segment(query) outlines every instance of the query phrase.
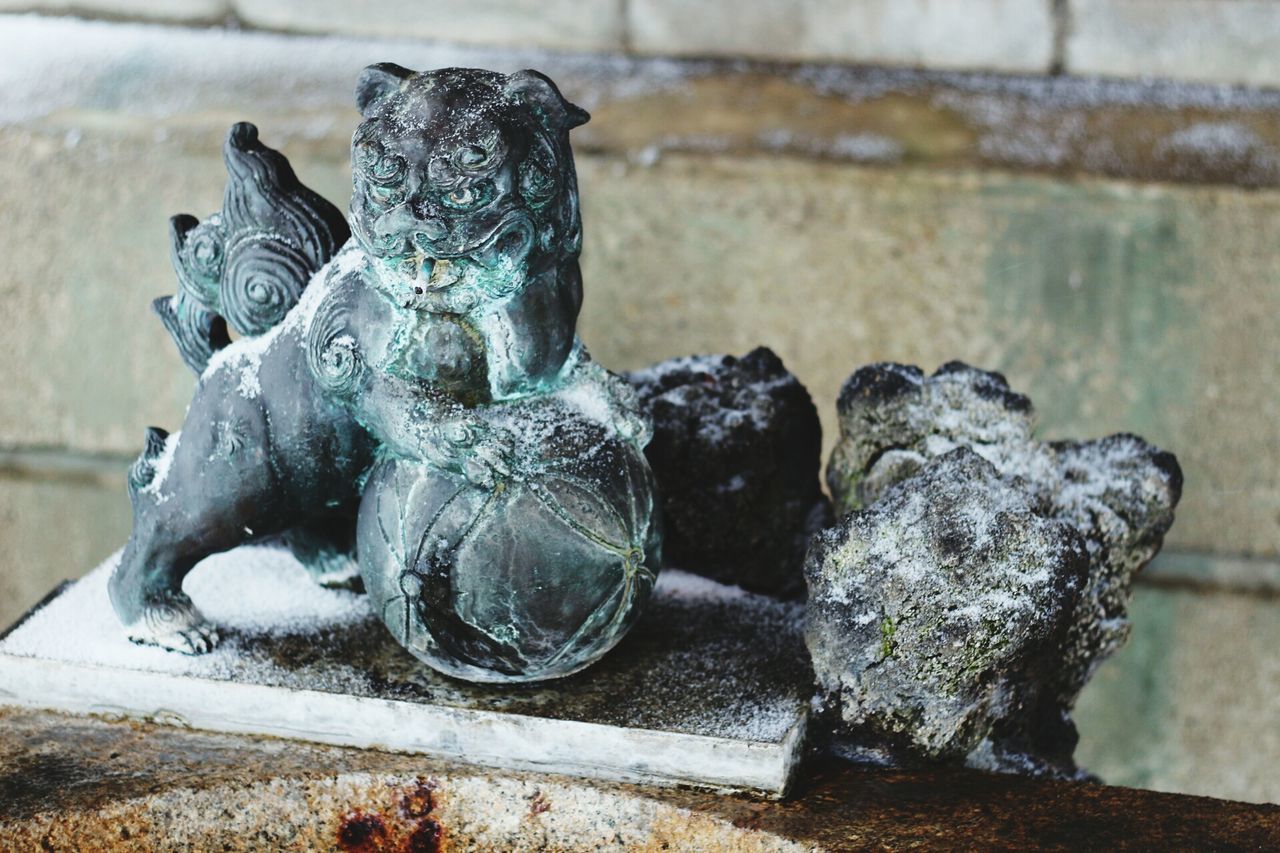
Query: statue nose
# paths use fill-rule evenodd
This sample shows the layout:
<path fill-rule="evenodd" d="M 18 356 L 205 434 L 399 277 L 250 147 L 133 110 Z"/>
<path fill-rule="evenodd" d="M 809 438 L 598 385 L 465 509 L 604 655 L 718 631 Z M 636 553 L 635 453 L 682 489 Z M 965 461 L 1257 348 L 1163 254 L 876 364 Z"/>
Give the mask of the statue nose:
<path fill-rule="evenodd" d="M 430 244 L 441 239 L 447 235 L 447 229 L 440 220 L 433 218 L 424 218 L 417 221 L 414 226 L 413 242 L 419 250 L 426 251 Z"/>

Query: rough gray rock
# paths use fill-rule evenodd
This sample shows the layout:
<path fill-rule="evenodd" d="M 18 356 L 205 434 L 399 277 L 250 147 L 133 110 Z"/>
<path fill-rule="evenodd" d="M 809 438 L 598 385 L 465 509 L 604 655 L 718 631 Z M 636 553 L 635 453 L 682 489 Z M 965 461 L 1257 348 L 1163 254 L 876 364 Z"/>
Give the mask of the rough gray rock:
<path fill-rule="evenodd" d="M 663 502 L 665 531 L 664 550 L 668 564 L 759 592 L 783 596 L 803 592 L 802 566 L 809 535 L 831 521 L 830 507 L 820 488 L 821 425 L 808 393 L 771 350 L 760 346 L 744 356 L 712 355 L 675 358 L 624 376 L 634 385 L 654 424 L 653 439 L 645 452 L 656 476 Z"/>
<path fill-rule="evenodd" d="M 806 637 L 822 697 L 837 732 L 832 745 L 849 758 L 896 761 L 915 759 L 960 761 L 992 732 L 997 722 L 1017 715 L 1030 685 L 1043 678 L 1045 664 L 1064 640 L 1088 568 L 1084 540 L 1070 525 L 1040 516 L 1025 491 L 968 448 L 958 447 L 922 467 L 918 473 L 888 488 L 870 508 L 851 513 L 813 539 L 804 570 L 809 584 Z"/>
<path fill-rule="evenodd" d="M 852 511 L 873 502 L 885 488 L 917 471 L 926 461 L 959 446 L 967 446 L 1005 472 L 1018 473 L 1034 483 L 1045 482 L 1052 467 L 1051 453 L 1033 440 L 1034 412 L 1029 398 L 1011 391 L 1002 375 L 972 368 L 959 362 L 949 362 L 927 379 L 918 367 L 893 363 L 877 363 L 858 369 L 845 383 L 837 400 L 840 434 L 827 470 L 827 479 L 838 513 Z"/>
<path fill-rule="evenodd" d="M 967 447 L 993 464 L 1007 484 L 1023 491 L 1037 515 L 1071 524 L 1082 534 L 1089 559 L 1088 576 L 1052 665 L 1024 697 L 1020 713 L 1001 720 L 969 760 L 972 765 L 995 769 L 1079 776 L 1071 757 L 1077 736 L 1068 714 L 1079 693 L 1101 661 L 1121 646 L 1128 635 L 1127 605 L 1133 575 L 1159 551 L 1181 493 L 1182 475 L 1175 457 L 1130 434 L 1119 434 L 1093 441 L 1042 442 L 1034 439 L 1035 413 L 1028 398 L 1011 390 L 1003 376 L 951 361 L 928 378 L 916 367 L 887 362 L 863 367 L 847 380 L 838 401 L 841 434 L 827 471 L 828 484 L 840 512 L 875 504 L 888 491 L 954 448 Z"/>

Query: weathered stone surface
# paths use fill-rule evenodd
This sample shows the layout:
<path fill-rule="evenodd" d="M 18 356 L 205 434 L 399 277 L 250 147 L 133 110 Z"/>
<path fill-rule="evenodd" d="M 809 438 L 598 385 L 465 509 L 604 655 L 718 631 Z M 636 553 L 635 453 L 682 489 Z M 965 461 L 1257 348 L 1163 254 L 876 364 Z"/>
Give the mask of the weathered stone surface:
<path fill-rule="evenodd" d="M 820 60 L 842 62 L 903 64 L 929 67 L 1047 72 L 1053 52 L 1053 22 L 1049 3 L 1020 0 L 897 0 L 809 0 L 777 4 L 764 0 L 734 3 L 731 11 L 722 3 L 683 3 L 678 0 L 631 0 L 627 7 L 631 46 L 637 51 L 656 54 L 742 56 L 782 60 Z"/>
<path fill-rule="evenodd" d="M 1051 463 L 1039 448 L 1028 449 L 1035 420 L 1030 400 L 1011 391 L 1002 375 L 973 369 L 959 362 L 948 362 L 926 381 L 919 367 L 887 362 L 869 365 L 855 371 L 843 385 L 837 403 L 841 433 L 828 465 L 827 480 L 838 513 L 850 512 L 875 502 L 887 487 L 909 476 L 931 459 L 961 445 L 968 446 L 1003 470 L 1016 465 L 1019 473 L 1041 474 Z M 1021 454 L 1033 454 L 1030 459 L 1012 458 Z"/>
<path fill-rule="evenodd" d="M 235 11 L 244 21 L 257 26 L 294 32 L 425 39 L 522 47 L 533 45 L 546 48 L 599 51 L 619 50 L 624 46 L 622 0 L 485 0 L 452 0 L 424 6 L 412 0 L 383 0 L 374 12 L 364 4 L 332 0 L 233 0 Z"/>
<path fill-rule="evenodd" d="M 820 689 L 835 721 L 834 749 L 847 757 L 875 760 L 962 760 L 1000 721 L 1015 717 L 1048 673 L 1066 631 L 1087 573 L 1087 558 L 1080 535 L 1069 525 L 1040 517 L 1026 492 L 966 446 L 960 446 L 927 463 L 919 472 L 887 488 L 871 507 L 844 516 L 835 527 L 815 535 L 805 568 L 809 589 L 806 635 Z"/>
<path fill-rule="evenodd" d="M 1167 82 L 977 75 L 835 65 L 761 66 L 702 61 L 553 53 L 391 39 L 346 38 L 86 22 L 67 17 L 6 16 L 0 24 L 0 54 L 10 60 L 0 67 L 0 123 L 48 119 L 66 134 L 126 128 L 142 118 L 145 138 L 183 127 L 221 138 L 231 121 L 251 119 L 273 138 L 290 133 L 311 144 L 328 139 L 345 146 L 351 113 L 350 90 L 359 68 L 389 58 L 410 67 L 483 67 L 508 72 L 533 66 L 554 76 L 567 96 L 591 110 L 594 120 L 576 132 L 578 150 L 620 152 L 644 163 L 666 152 L 787 155 L 807 159 L 949 168 L 978 166 L 1064 175 L 1093 174 L 1127 179 L 1256 186 L 1280 185 L 1280 93 Z"/>
<path fill-rule="evenodd" d="M 112 849 L 124 844 L 234 850 L 287 846 L 305 849 L 355 848 L 359 839 L 393 849 L 652 850 L 833 850 L 972 846 L 990 850 L 1159 848 L 1166 849 L 1267 849 L 1280 845 L 1280 808 L 1085 784 L 1010 778 L 957 769 L 906 771 L 818 767 L 801 793 L 785 802 L 583 781 L 533 773 L 492 773 L 413 756 L 325 747 L 5 709 L 0 712 L 0 845 L 16 849 Z"/>
<path fill-rule="evenodd" d="M 1070 24 L 1065 39 L 1065 66 L 1070 73 L 1163 78 L 1268 86 L 1280 85 L 1280 63 L 1274 47 L 1280 38 L 1280 11 L 1271 0 L 1068 0 Z"/>
<path fill-rule="evenodd" d="M 1049 515 L 1073 525 L 1085 538 L 1090 557 L 1090 579 L 1068 639 L 1067 652 L 1054 683 L 1059 700 L 1071 704 L 1100 662 L 1118 649 L 1128 636 L 1127 606 L 1133 577 L 1159 552 L 1181 496 L 1184 477 L 1175 457 L 1130 434 L 1119 434 L 1092 441 L 1055 442 L 1051 445 L 1057 468 L 1051 487 Z"/>
<path fill-rule="evenodd" d="M 675 358 L 624 376 L 635 385 L 654 422 L 654 435 L 646 451 L 661 490 L 665 530 L 664 555 L 668 563 L 755 591 L 790 595 L 803 590 L 802 566 L 809 536 L 830 521 L 830 510 L 819 484 L 821 427 L 815 407 L 803 385 L 771 350 L 760 346 L 740 358 L 726 355 Z"/>
<path fill-rule="evenodd" d="M 847 511 L 876 503 L 886 491 L 957 447 L 969 448 L 989 461 L 1013 487 L 1023 491 L 1037 515 L 1064 522 L 1081 533 L 1088 552 L 1089 572 L 1051 666 L 1038 676 L 1040 683 L 1024 695 L 1019 713 L 1007 716 L 994 728 L 992 743 L 983 745 L 971 760 L 981 766 L 1018 771 L 1073 773 L 1075 733 L 1067 712 L 1099 663 L 1121 646 L 1130 628 L 1125 614 L 1133 576 L 1158 552 L 1181 495 L 1182 474 L 1176 458 L 1133 435 L 1119 434 L 1095 441 L 1045 443 L 1033 439 L 1034 412 L 1028 398 L 1011 390 L 1003 376 L 951 361 L 927 379 L 913 366 L 882 362 L 859 369 L 847 381 L 838 400 L 842 433 L 828 468 L 828 482 L 839 509 Z"/>

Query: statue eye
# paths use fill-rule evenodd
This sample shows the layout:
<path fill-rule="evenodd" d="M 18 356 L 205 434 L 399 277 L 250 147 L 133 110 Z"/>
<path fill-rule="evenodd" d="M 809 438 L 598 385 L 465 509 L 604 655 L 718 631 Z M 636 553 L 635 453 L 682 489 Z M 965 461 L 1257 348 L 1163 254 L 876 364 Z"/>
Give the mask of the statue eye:
<path fill-rule="evenodd" d="M 491 200 L 492 190 L 490 182 L 485 182 L 457 187 L 444 195 L 442 201 L 445 206 L 457 210 L 470 210 L 481 206 Z"/>
<path fill-rule="evenodd" d="M 399 181 L 404 175 L 407 168 L 405 160 L 400 156 L 392 154 L 383 154 L 371 163 L 368 171 L 372 180 L 381 184 L 389 184 Z"/>
<path fill-rule="evenodd" d="M 379 203 L 385 205 L 396 205 L 401 203 L 404 199 L 405 195 L 403 189 L 396 187 L 392 187 L 373 184 L 370 188 L 370 195 Z"/>

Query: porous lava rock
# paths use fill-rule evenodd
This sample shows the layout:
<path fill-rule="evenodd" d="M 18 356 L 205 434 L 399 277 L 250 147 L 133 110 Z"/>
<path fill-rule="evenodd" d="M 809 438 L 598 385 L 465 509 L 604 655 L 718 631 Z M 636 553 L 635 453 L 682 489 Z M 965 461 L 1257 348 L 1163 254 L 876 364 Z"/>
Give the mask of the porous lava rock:
<path fill-rule="evenodd" d="M 766 594 L 791 595 L 803 592 L 802 566 L 809 535 L 831 521 L 830 506 L 820 487 L 821 428 L 817 411 L 806 389 L 769 348 L 759 347 L 743 356 L 705 355 L 676 358 L 624 375 L 635 387 L 653 422 L 653 438 L 645 453 L 657 479 L 664 509 L 666 563 L 721 581 Z"/>
<path fill-rule="evenodd" d="M 1080 691 L 1101 662 L 1123 644 L 1129 632 L 1127 609 L 1133 575 L 1158 553 L 1181 494 L 1182 473 L 1175 457 L 1134 435 L 1121 433 L 1097 440 L 1046 442 L 1034 439 L 1035 413 L 1029 398 L 1012 390 L 1003 376 L 951 361 L 927 378 L 917 366 L 881 362 L 861 368 L 846 381 L 838 400 L 840 435 L 827 470 L 827 481 L 839 512 L 874 506 L 885 494 L 960 446 L 988 460 L 1008 487 L 1020 489 L 1037 515 L 1069 524 L 1081 533 L 1088 557 L 1088 573 L 1052 663 L 1024 695 L 1019 713 L 1002 719 L 969 759 L 970 764 L 990 769 L 1080 776 L 1071 758 L 1077 737 L 1069 713 Z"/>
<path fill-rule="evenodd" d="M 1030 686 L 1045 678 L 1044 667 L 1065 638 L 1087 571 L 1088 560 L 1082 536 L 1068 524 L 1040 516 L 1026 492 L 1003 477 L 993 465 L 966 447 L 958 447 L 927 463 L 916 474 L 889 487 L 871 507 L 844 515 L 834 527 L 814 535 L 804 570 L 809 586 L 806 634 L 823 705 L 835 730 L 832 746 L 846 757 L 884 761 L 960 761 L 990 734 L 997 722 L 1017 715 Z"/>

